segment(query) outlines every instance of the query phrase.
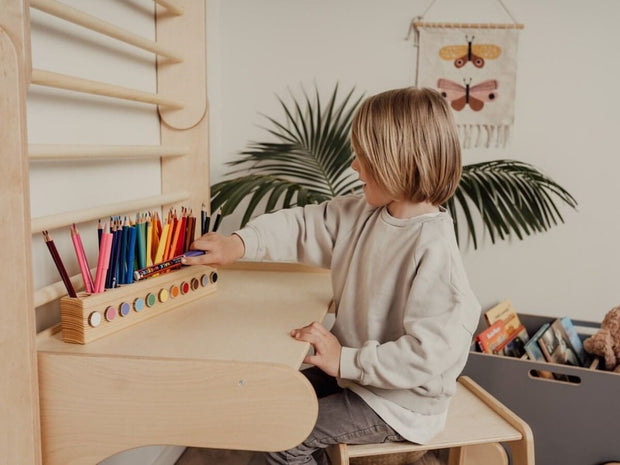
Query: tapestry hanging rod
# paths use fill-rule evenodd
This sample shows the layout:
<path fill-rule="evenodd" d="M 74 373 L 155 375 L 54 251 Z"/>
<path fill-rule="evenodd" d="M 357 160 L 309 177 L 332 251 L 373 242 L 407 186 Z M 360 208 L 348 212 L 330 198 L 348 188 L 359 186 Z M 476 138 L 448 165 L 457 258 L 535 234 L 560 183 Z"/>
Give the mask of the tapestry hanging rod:
<path fill-rule="evenodd" d="M 430 28 L 464 28 L 487 29 L 523 29 L 525 25 L 516 23 L 454 23 L 432 22 L 413 22 L 413 26 L 417 27 Z"/>

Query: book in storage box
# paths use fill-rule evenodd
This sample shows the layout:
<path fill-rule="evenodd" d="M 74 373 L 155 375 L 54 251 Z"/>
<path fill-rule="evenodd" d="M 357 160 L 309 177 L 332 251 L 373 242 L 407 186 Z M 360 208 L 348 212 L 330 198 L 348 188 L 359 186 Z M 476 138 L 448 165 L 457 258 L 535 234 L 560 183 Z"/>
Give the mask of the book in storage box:
<path fill-rule="evenodd" d="M 503 320 L 499 320 L 487 328 L 476 336 L 476 340 L 481 351 L 487 353 L 494 353 L 494 350 L 508 339 L 508 335 L 505 330 L 504 324 Z"/>
<path fill-rule="evenodd" d="M 565 364 L 577 366 L 581 366 L 580 362 L 575 353 L 570 347 L 557 327 L 551 324 L 543 333 L 538 340 L 540 348 L 548 362 L 561 364 Z"/>
<path fill-rule="evenodd" d="M 591 358 L 588 353 L 584 349 L 581 340 L 570 318 L 568 317 L 564 317 L 562 318 L 557 318 L 552 324 L 557 333 L 561 335 L 562 339 L 567 346 L 566 350 L 570 350 L 575 356 L 578 362 L 578 364 L 584 367 L 588 367 L 591 362 Z M 574 360 L 570 353 L 571 360 Z"/>

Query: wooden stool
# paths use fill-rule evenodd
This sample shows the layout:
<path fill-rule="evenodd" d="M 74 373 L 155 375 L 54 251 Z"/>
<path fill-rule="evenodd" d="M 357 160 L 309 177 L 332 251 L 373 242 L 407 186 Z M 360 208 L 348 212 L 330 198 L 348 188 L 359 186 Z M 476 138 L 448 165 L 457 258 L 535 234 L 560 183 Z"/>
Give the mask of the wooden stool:
<path fill-rule="evenodd" d="M 508 463 L 506 452 L 499 443 L 505 443 L 509 446 L 513 465 L 535 465 L 533 433 L 526 423 L 468 377 L 462 376 L 459 380 L 456 393 L 450 404 L 445 429 L 429 443 L 422 445 L 404 442 L 356 445 L 339 444 L 331 447 L 327 452 L 333 465 L 349 465 L 349 459 L 355 457 L 382 457 L 389 456 L 395 460 L 386 461 L 391 465 L 402 465 L 411 463 L 415 460 L 417 452 L 438 449 L 449 449 L 448 465 L 500 465 Z"/>

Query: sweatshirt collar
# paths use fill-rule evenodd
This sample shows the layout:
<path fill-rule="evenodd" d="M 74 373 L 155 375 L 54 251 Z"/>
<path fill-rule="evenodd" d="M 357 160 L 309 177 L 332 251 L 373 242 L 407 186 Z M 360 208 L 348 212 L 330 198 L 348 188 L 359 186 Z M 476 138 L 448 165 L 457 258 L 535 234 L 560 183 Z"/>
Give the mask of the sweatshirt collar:
<path fill-rule="evenodd" d="M 443 218 L 449 216 L 446 209 L 439 205 L 439 212 L 428 213 L 408 218 L 396 218 L 391 215 L 390 214 L 386 206 L 383 207 L 381 207 L 380 216 L 383 221 L 391 225 L 400 227 L 407 226 L 428 221 L 437 218 Z"/>

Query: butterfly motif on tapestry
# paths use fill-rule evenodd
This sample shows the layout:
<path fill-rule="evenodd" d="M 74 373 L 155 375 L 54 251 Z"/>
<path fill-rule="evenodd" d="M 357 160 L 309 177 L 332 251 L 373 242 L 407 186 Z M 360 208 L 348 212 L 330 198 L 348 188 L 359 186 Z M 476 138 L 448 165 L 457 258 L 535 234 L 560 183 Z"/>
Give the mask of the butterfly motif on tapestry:
<path fill-rule="evenodd" d="M 473 111 L 479 111 L 484 107 L 484 103 L 494 101 L 497 97 L 498 81 L 494 79 L 486 80 L 478 84 L 471 86 L 471 77 L 468 81 L 464 79 L 464 86 L 450 80 L 440 78 L 437 82 L 437 86 L 442 96 L 448 100 L 454 110 L 460 111 L 468 104 Z"/>
<path fill-rule="evenodd" d="M 485 63 L 485 59 L 495 59 L 499 57 L 502 50 L 499 46 L 492 44 L 473 44 L 474 36 L 470 39 L 466 34 L 465 39 L 468 45 L 450 45 L 442 47 L 439 51 L 439 56 L 445 60 L 454 60 L 454 64 L 456 68 L 461 68 L 470 62 L 478 68 L 482 68 Z"/>

